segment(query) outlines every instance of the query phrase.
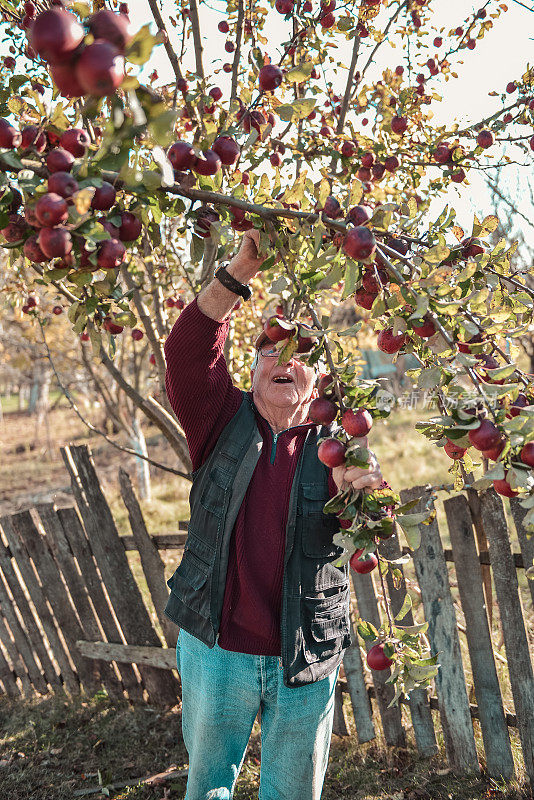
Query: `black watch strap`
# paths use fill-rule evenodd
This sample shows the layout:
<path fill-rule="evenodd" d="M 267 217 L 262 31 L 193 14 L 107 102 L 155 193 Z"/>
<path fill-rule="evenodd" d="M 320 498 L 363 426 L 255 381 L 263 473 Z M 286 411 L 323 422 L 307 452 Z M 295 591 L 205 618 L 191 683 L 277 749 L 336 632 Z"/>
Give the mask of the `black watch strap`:
<path fill-rule="evenodd" d="M 245 300 L 249 299 L 252 293 L 249 286 L 238 281 L 231 275 L 227 271 L 225 267 L 221 266 L 217 270 L 214 277 L 218 279 L 221 283 L 224 286 L 232 292 L 240 296 Z"/>

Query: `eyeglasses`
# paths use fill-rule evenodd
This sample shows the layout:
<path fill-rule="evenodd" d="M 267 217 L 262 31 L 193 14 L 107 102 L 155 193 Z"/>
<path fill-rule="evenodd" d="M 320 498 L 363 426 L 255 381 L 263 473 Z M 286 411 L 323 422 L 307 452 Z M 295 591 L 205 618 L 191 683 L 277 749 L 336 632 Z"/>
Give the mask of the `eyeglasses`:
<path fill-rule="evenodd" d="M 274 357 L 279 355 L 280 351 L 278 350 L 273 346 L 269 347 L 265 347 L 260 349 L 259 352 L 262 356 L 267 357 Z"/>

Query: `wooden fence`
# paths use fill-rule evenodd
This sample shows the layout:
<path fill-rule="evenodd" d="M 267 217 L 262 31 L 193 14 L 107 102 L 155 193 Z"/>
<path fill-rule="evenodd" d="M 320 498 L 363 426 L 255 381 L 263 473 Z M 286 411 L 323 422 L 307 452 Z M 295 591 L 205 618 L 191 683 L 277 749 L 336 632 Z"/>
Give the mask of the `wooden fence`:
<path fill-rule="evenodd" d="M 511 781 L 520 769 L 534 785 L 534 683 L 526 615 L 532 624 L 533 581 L 518 583 L 518 574 L 534 557 L 534 538 L 527 539 L 522 523 L 525 511 L 514 501 L 510 502 L 515 531 L 507 522 L 502 499 L 491 490 L 479 495 L 471 490 L 443 501 L 448 533 L 440 533 L 437 519 L 422 528 L 421 546 L 413 553 L 414 574 L 408 575 L 411 565 L 407 563 L 399 589 L 387 578 L 394 614 L 398 611 L 407 587 L 414 600 L 415 621 L 410 611 L 402 625 L 427 620 L 431 651 L 439 653 L 440 668 L 431 690 L 415 690 L 396 707 L 388 708 L 394 689 L 387 682 L 390 670 L 378 672 L 365 669 L 357 636 L 353 628 L 353 646 L 346 651 L 336 691 L 335 734 L 348 735 L 343 696 L 348 692 L 358 742 L 366 742 L 378 736 L 377 723 L 388 746 L 405 747 L 408 733 L 423 758 L 437 753 L 440 737 L 451 768 L 458 773 L 480 770 L 480 759 L 491 776 Z M 162 614 L 168 594 L 160 551 L 181 549 L 186 539 L 187 523 L 180 523 L 178 534 L 149 535 L 129 477 L 120 469 L 120 491 L 128 513 L 132 535 L 120 536 L 103 493 L 87 446 L 70 446 L 61 450 L 77 506 L 63 508 L 44 503 L 0 520 L 0 688 L 11 698 L 54 691 L 93 693 L 103 688 L 111 695 L 159 705 L 176 704 L 180 691 L 175 655 L 177 628 Z M 352 573 L 354 613 L 380 627 L 381 617 L 380 591 L 374 576 Z M 148 610 L 127 558 L 127 551 L 137 551 L 154 611 Z M 396 537 L 381 543 L 380 549 L 387 558 L 398 558 L 404 551 Z M 425 496 L 429 487 L 417 487 L 401 492 L 402 501 Z M 482 745 L 476 753 L 474 719 L 480 727 Z M 466 638 L 463 656 L 459 634 Z M 443 547 L 448 535 L 450 548 Z"/>

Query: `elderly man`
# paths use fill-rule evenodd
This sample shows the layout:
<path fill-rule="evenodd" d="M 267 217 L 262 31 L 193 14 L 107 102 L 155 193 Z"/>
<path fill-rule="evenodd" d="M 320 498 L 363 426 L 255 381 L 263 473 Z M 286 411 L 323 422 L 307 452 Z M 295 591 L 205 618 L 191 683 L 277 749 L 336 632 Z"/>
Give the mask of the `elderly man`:
<path fill-rule="evenodd" d="M 350 645 L 348 565 L 339 569 L 332 564 L 344 550 L 331 541 L 338 527 L 335 516 L 322 514 L 323 505 L 345 479 L 358 489 L 382 486 L 382 477 L 374 456 L 367 470 L 336 468 L 334 476 L 317 458 L 317 439 L 329 431 L 307 420 L 310 402 L 316 395 L 316 370 L 297 357 L 279 365 L 271 343 L 260 333 L 250 393 L 233 386 L 223 354 L 232 309 L 263 262 L 258 256 L 258 231 L 247 231 L 236 256 L 181 314 L 165 344 L 167 366 L 166 383 L 169 400 L 186 434 L 193 467 L 189 530 L 182 560 L 168 583 L 171 593 L 164 613 L 180 627 L 177 645 L 177 664 L 182 684 L 182 730 L 190 761 L 186 800 L 231 799 L 255 719 L 261 713 L 261 753 L 260 800 L 319 800 L 327 767 L 334 708 L 334 690 L 344 650 Z"/>

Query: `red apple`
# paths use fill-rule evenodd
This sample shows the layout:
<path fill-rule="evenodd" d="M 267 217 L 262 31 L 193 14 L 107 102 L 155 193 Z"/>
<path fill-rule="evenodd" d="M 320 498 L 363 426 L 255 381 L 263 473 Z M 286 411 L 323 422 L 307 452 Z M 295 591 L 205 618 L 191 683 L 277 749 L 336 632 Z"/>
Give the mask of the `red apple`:
<path fill-rule="evenodd" d="M 22 239 L 27 229 L 26 220 L 20 215 L 11 214 L 9 217 L 9 222 L 0 232 L 5 238 L 7 242 L 12 243 L 17 242 Z"/>
<path fill-rule="evenodd" d="M 444 142 L 439 145 L 434 152 L 433 155 L 435 161 L 440 164 L 445 164 L 450 161 L 452 152 L 449 144 Z"/>
<path fill-rule="evenodd" d="M 368 206 L 358 205 L 351 208 L 348 212 L 346 216 L 346 222 L 352 224 L 356 226 L 362 226 L 371 219 L 372 213 Z"/>
<path fill-rule="evenodd" d="M 534 467 L 534 442 L 529 442 L 524 445 L 520 452 L 520 459 L 526 464 L 531 467 Z"/>
<path fill-rule="evenodd" d="M 494 137 L 493 133 L 489 130 L 485 129 L 485 130 L 480 131 L 477 137 L 477 144 L 481 147 L 485 149 L 493 145 L 494 143 Z"/>
<path fill-rule="evenodd" d="M 64 222 L 68 219 L 68 208 L 66 200 L 57 193 L 51 192 L 41 196 L 35 206 L 35 213 L 37 218 L 41 225 L 51 227 L 58 225 Z"/>
<path fill-rule="evenodd" d="M 105 316 L 102 327 L 106 330 L 113 335 L 116 335 L 120 333 L 124 330 L 124 326 L 119 325 L 114 322 L 112 316 Z"/>
<path fill-rule="evenodd" d="M 376 644 L 371 647 L 368 652 L 366 658 L 368 666 L 372 669 L 378 671 L 384 670 L 391 666 L 393 662 L 384 652 L 384 644 Z"/>
<path fill-rule="evenodd" d="M 400 116 L 394 116 L 391 121 L 391 130 L 398 135 L 402 135 L 406 130 L 408 126 L 407 118 Z"/>
<path fill-rule="evenodd" d="M 217 153 L 210 149 L 208 149 L 195 158 L 193 169 L 196 172 L 202 175 L 207 175 L 207 176 L 216 174 L 221 168 L 221 160 Z"/>
<path fill-rule="evenodd" d="M 136 240 L 140 235 L 142 230 L 142 221 L 132 213 L 128 211 L 123 211 L 121 214 L 121 224 L 119 230 L 119 237 L 122 242 L 126 241 L 127 242 Z"/>
<path fill-rule="evenodd" d="M 38 244 L 42 251 L 49 259 L 56 258 L 62 258 L 68 255 L 72 250 L 72 240 L 69 231 L 62 227 L 43 227 L 40 232 L 38 238 Z"/>
<path fill-rule="evenodd" d="M 184 141 L 177 141 L 168 149 L 167 156 L 172 165 L 175 170 L 182 171 L 190 169 L 194 164 L 196 159 L 196 155 L 192 146 Z"/>
<path fill-rule="evenodd" d="M 24 254 L 31 262 L 38 263 L 42 263 L 48 260 L 47 256 L 43 252 L 40 247 L 38 242 L 37 235 L 33 235 L 28 238 L 24 244 Z"/>
<path fill-rule="evenodd" d="M 323 212 L 325 216 L 332 219 L 336 219 L 342 214 L 342 210 L 340 205 L 336 198 L 329 196 L 326 200 L 324 205 Z"/>
<path fill-rule="evenodd" d="M 316 398 L 311 402 L 309 409 L 309 417 L 312 421 L 322 425 L 330 425 L 335 418 L 337 413 L 336 406 L 328 400 L 324 398 Z"/>
<path fill-rule="evenodd" d="M 294 0 L 276 0 L 275 5 L 276 10 L 281 14 L 284 15 L 291 13 L 293 9 L 294 5 Z"/>
<path fill-rule="evenodd" d="M 493 480 L 493 486 L 496 492 L 505 497 L 511 498 L 517 496 L 518 492 L 512 489 L 510 485 L 507 480 L 501 479 Z"/>
<path fill-rule="evenodd" d="M 74 15 L 61 8 L 52 8 L 38 15 L 31 28 L 30 35 L 30 44 L 32 49 L 46 61 L 52 64 L 69 60 L 84 38 L 84 30 Z"/>
<path fill-rule="evenodd" d="M 98 39 L 84 49 L 76 64 L 75 71 L 76 77 L 86 93 L 98 97 L 102 97 L 112 95 L 123 81 L 125 76 L 124 65 L 124 59 L 117 48 L 112 44 L 102 39 Z"/>
<path fill-rule="evenodd" d="M 268 338 L 273 342 L 281 341 L 288 338 L 295 333 L 295 327 L 293 326 L 285 320 L 278 316 L 271 316 L 265 323 L 263 329 Z M 282 320 L 282 326 L 280 323 Z"/>
<path fill-rule="evenodd" d="M 375 300 L 379 293 L 369 292 L 362 286 L 355 291 L 354 295 L 356 303 L 363 308 L 367 310 L 371 309 Z"/>
<path fill-rule="evenodd" d="M 240 148 L 231 136 L 223 135 L 220 136 L 213 142 L 212 149 L 219 157 L 222 163 L 222 164 L 230 166 L 236 162 L 240 152 Z"/>
<path fill-rule="evenodd" d="M 373 420 L 369 411 L 363 408 L 360 408 L 356 411 L 349 409 L 343 413 L 341 422 L 342 426 L 349 436 L 354 437 L 363 437 L 367 435 L 371 429 L 373 424 Z"/>
<path fill-rule="evenodd" d="M 391 354 L 397 352 L 403 347 L 407 340 L 406 334 L 402 332 L 394 336 L 393 329 L 392 329 L 386 328 L 381 330 L 377 339 L 377 347 L 384 352 Z"/>
<path fill-rule="evenodd" d="M 53 80 L 61 96 L 68 98 L 75 97 L 81 97 L 84 93 L 84 89 L 77 79 L 75 72 L 75 65 L 74 60 L 64 63 L 51 65 L 50 72 Z"/>
<path fill-rule="evenodd" d="M 221 88 L 216 86 L 210 89 L 208 94 L 212 97 L 215 102 L 216 102 L 221 99 L 222 95 L 223 94 Z"/>
<path fill-rule="evenodd" d="M 452 440 L 448 439 L 444 447 L 445 452 L 451 459 L 456 460 L 462 459 L 468 448 L 461 447 Z"/>
<path fill-rule="evenodd" d="M 468 432 L 468 437 L 472 444 L 476 449 L 481 451 L 486 450 L 490 450 L 500 442 L 502 435 L 501 431 L 488 419 L 482 419 L 479 427 Z"/>
<path fill-rule="evenodd" d="M 125 252 L 125 247 L 119 240 L 113 239 L 102 241 L 98 249 L 97 261 L 98 267 L 105 269 L 112 269 L 120 266 L 124 260 Z"/>
<path fill-rule="evenodd" d="M 485 458 L 496 461 L 502 452 L 506 443 L 504 435 L 499 442 L 492 448 L 486 450 L 480 451 Z"/>
<path fill-rule="evenodd" d="M 412 329 L 416 334 L 422 338 L 429 338 L 433 336 L 436 332 L 435 324 L 431 318 L 427 318 L 425 317 L 421 325 L 414 324 L 414 322 L 418 322 L 418 320 L 412 322 Z"/>
<path fill-rule="evenodd" d="M 375 268 L 372 267 L 367 269 L 363 276 L 362 283 L 362 287 L 365 291 L 374 295 L 375 296 L 380 292 L 381 288 L 389 282 L 389 278 L 386 270 L 380 268 L 377 270 L 378 276 L 376 275 Z"/>
<path fill-rule="evenodd" d="M 359 574 L 367 574 L 377 567 L 378 563 L 378 557 L 373 553 L 368 553 L 363 559 L 359 557 L 363 554 L 363 549 L 357 549 L 350 559 L 350 567 Z"/>
<path fill-rule="evenodd" d="M 223 20 L 218 23 L 218 30 L 223 33 L 228 33 L 229 31 L 229 26 L 227 21 Z"/>
<path fill-rule="evenodd" d="M 142 339 L 144 335 L 143 331 L 139 329 L 135 328 L 134 328 L 131 333 L 132 337 L 135 341 L 138 341 Z"/>
<path fill-rule="evenodd" d="M 5 119 L 1 118 L 0 121 L 0 147 L 8 149 L 13 149 L 20 146 L 22 139 L 21 134 L 9 123 Z"/>
<path fill-rule="evenodd" d="M 282 83 L 283 77 L 283 72 L 279 67 L 273 64 L 267 64 L 260 69 L 259 76 L 259 87 L 262 92 L 273 91 Z"/>
<path fill-rule="evenodd" d="M 70 172 L 75 159 L 72 153 L 58 146 L 49 152 L 46 159 L 46 163 L 48 168 L 51 173 L 61 172 L 65 173 Z"/>
<path fill-rule="evenodd" d="M 109 210 L 115 202 L 116 198 L 116 189 L 109 183 L 104 180 L 101 187 L 97 187 L 91 203 L 91 208 L 98 210 Z"/>
<path fill-rule="evenodd" d="M 29 125 L 22 129 L 21 134 L 21 147 L 24 149 L 34 148 L 37 152 L 41 153 L 45 150 L 47 142 L 45 134 L 38 125 Z"/>
<path fill-rule="evenodd" d="M 343 244 L 343 249 L 346 255 L 356 260 L 361 260 L 370 257 L 376 248 L 376 242 L 372 232 L 367 228 L 360 225 L 349 230 L 346 235 Z"/>
<path fill-rule="evenodd" d="M 127 16 L 123 14 L 118 14 L 106 9 L 102 9 L 92 16 L 88 22 L 88 26 L 95 39 L 105 40 L 111 43 L 123 54 L 132 37 L 132 33 L 129 20 Z"/>
<path fill-rule="evenodd" d="M 345 463 L 345 445 L 338 439 L 331 438 L 322 441 L 318 448 L 318 459 L 328 467 L 332 467 L 340 466 Z"/>
<path fill-rule="evenodd" d="M 90 144 L 90 140 L 89 136 L 85 130 L 77 128 L 66 130 L 61 136 L 59 142 L 62 148 L 70 152 L 76 158 L 84 156 L 86 149 Z"/>
<path fill-rule="evenodd" d="M 507 418 L 512 418 L 517 416 L 520 414 L 520 410 L 530 404 L 529 400 L 523 393 L 519 393 L 517 398 L 510 406 L 507 414 Z"/>
<path fill-rule="evenodd" d="M 48 179 L 47 185 L 49 193 L 54 193 L 66 199 L 70 197 L 79 190 L 79 185 L 75 178 L 68 172 L 58 172 L 53 173 Z"/>
<path fill-rule="evenodd" d="M 375 154 L 371 151 L 367 151 L 362 155 L 361 160 L 361 165 L 366 168 L 371 168 L 375 161 Z"/>
<path fill-rule="evenodd" d="M 52 312 L 54 315 L 58 316 L 62 314 L 63 312 L 63 310 L 62 306 L 57 305 L 53 307 Z"/>
<path fill-rule="evenodd" d="M 384 164 L 386 170 L 393 173 L 397 170 L 400 165 L 400 163 L 397 156 L 389 156 L 385 159 Z"/>

